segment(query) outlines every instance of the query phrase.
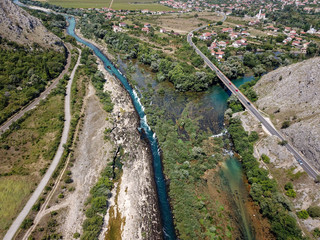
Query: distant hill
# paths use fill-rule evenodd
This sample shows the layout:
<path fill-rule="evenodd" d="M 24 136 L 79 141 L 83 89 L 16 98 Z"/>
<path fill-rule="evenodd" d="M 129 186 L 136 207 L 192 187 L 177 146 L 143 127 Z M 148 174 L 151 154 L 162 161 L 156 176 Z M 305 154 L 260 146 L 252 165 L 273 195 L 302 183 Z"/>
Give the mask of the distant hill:
<path fill-rule="evenodd" d="M 13 3 L 9 0 L 0 0 L 0 36 L 9 40 L 17 43 L 22 45 L 26 45 L 32 46 L 33 43 L 36 43 L 45 48 L 49 48 L 57 50 L 61 50 L 61 40 L 56 36 L 47 30 L 38 19 L 32 16 L 24 10 Z"/>
<path fill-rule="evenodd" d="M 284 134 L 290 138 L 294 146 L 304 153 L 307 158 L 312 161 L 316 168 L 320 170 L 320 80 L 320 56 L 295 64 L 286 67 L 282 67 L 263 76 L 254 87 L 259 96 L 257 104 L 260 109 L 270 114 L 277 126 Z"/>

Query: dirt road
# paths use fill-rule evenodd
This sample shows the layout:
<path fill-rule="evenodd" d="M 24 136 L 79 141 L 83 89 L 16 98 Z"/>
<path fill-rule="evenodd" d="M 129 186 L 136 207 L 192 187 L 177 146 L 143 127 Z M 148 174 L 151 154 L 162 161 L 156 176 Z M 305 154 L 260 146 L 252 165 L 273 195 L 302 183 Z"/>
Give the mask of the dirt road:
<path fill-rule="evenodd" d="M 34 192 L 23 209 L 19 214 L 10 227 L 5 236 L 3 240 L 11 240 L 19 228 L 21 224 L 28 214 L 32 207 L 36 202 L 44 189 L 56 168 L 59 162 L 64 150 L 63 146 L 67 141 L 68 136 L 70 127 L 71 117 L 70 100 L 71 102 L 71 90 L 72 82 L 74 78 L 76 70 L 80 63 L 81 54 L 81 50 L 79 49 L 79 56 L 76 64 L 71 74 L 70 79 L 67 85 L 67 89 L 65 99 L 65 118 L 64 127 L 60 143 L 58 149 L 54 158 L 49 168 L 39 184 Z M 41 100 L 39 96 L 39 101 Z"/>

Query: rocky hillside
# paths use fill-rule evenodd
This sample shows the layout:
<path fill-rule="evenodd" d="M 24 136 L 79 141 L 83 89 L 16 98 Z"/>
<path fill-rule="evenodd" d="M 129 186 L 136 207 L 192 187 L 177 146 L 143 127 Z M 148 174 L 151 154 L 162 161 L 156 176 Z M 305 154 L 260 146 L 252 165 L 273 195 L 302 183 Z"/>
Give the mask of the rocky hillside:
<path fill-rule="evenodd" d="M 295 147 L 305 154 L 305 155 L 313 164 L 320 171 L 320 93 L 320 57 L 314 58 L 286 67 L 282 67 L 262 77 L 254 87 L 259 96 L 259 100 L 257 102 L 257 106 L 262 110 L 269 113 L 273 122 L 291 141 Z"/>
<path fill-rule="evenodd" d="M 0 0 L 0 36 L 7 39 L 11 41 L 17 42 L 18 44 L 27 45 L 31 46 L 34 43 L 36 43 L 43 47 L 48 48 L 61 49 L 61 40 L 56 36 L 47 30 L 38 19 L 30 15 L 26 11 L 12 3 L 10 0 Z"/>

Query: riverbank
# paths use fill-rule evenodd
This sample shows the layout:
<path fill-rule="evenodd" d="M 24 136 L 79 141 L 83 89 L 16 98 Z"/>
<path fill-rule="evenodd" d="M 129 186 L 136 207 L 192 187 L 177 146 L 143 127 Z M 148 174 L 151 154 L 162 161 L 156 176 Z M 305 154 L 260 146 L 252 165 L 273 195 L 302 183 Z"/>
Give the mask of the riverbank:
<path fill-rule="evenodd" d="M 156 194 L 156 190 L 153 173 L 152 162 L 152 157 L 149 146 L 146 141 L 142 139 L 138 130 L 139 124 L 139 118 L 133 106 L 132 101 L 129 95 L 118 80 L 108 73 L 105 69 L 102 62 L 99 59 L 99 69 L 104 75 L 106 79 L 104 90 L 109 91 L 114 105 L 114 109 L 112 113 L 114 117 L 112 131 L 110 136 L 117 146 L 121 145 L 124 150 L 125 158 L 122 169 L 123 171 L 117 193 L 117 206 L 114 206 L 125 220 L 123 226 L 121 226 L 122 232 L 119 233 L 123 239 L 145 239 L 162 239 L 162 234 L 160 222 L 159 209 Z M 108 230 L 111 222 L 106 222 L 104 229 L 102 234 Z M 110 220 L 110 212 L 108 211 L 106 218 Z"/>

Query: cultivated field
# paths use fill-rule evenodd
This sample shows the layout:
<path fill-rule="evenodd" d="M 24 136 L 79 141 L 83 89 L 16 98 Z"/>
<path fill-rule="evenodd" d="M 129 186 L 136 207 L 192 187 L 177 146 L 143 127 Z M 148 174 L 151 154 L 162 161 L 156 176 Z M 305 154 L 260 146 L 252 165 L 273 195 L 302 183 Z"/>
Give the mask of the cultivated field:
<path fill-rule="evenodd" d="M 151 11 L 165 11 L 172 10 L 171 8 L 161 5 L 153 1 L 143 0 L 114 0 L 112 3 L 112 0 L 38 0 L 43 2 L 47 2 L 51 4 L 60 6 L 68 8 L 96 8 L 111 7 L 112 9 L 119 10 L 123 9 L 124 10 L 140 10 L 147 9 Z"/>
<path fill-rule="evenodd" d="M 114 0 L 112 5 L 111 8 L 117 10 L 140 10 L 147 9 L 151 11 L 168 11 L 172 10 L 171 8 L 155 3 L 144 3 L 146 2 L 136 3 L 128 2 L 128 0 Z M 134 1 L 137 2 L 137 0 Z"/>
<path fill-rule="evenodd" d="M 202 26 L 203 25 L 221 20 L 223 18 L 215 13 L 211 13 L 205 12 L 203 13 L 198 13 L 198 17 L 194 17 L 195 14 L 174 14 L 151 17 L 147 21 L 152 24 L 156 24 L 163 28 L 167 30 L 172 30 L 179 33 L 187 33 L 191 30 L 194 29 L 200 25 Z"/>
<path fill-rule="evenodd" d="M 67 8 L 96 8 L 109 7 L 111 0 L 48 0 L 42 2 L 47 2 L 51 4 L 61 6 Z"/>

